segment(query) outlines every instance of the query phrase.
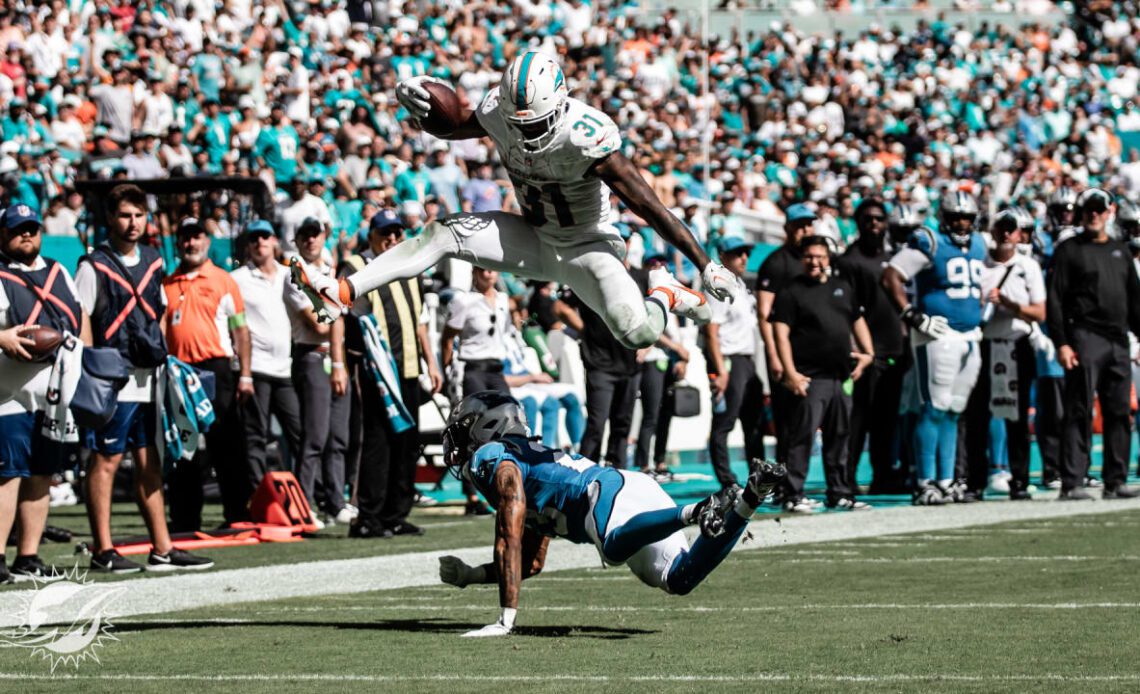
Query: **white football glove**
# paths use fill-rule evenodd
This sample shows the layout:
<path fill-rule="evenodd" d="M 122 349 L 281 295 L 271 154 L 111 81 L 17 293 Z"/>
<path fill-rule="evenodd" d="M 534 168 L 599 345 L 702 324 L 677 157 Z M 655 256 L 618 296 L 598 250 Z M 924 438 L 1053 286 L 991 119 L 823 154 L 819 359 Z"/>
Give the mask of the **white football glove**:
<path fill-rule="evenodd" d="M 466 638 L 479 638 L 503 636 L 510 634 L 513 628 L 517 611 L 512 608 L 503 608 L 501 614 L 500 618 L 496 623 L 462 634 Z"/>
<path fill-rule="evenodd" d="M 1046 335 L 1041 330 L 1036 323 L 1033 323 L 1029 337 L 1029 342 L 1032 348 L 1043 356 L 1047 362 L 1055 359 L 1056 355 L 1056 349 L 1052 340 Z"/>
<path fill-rule="evenodd" d="M 396 88 L 396 94 L 398 102 L 409 111 L 413 118 L 420 120 L 427 116 L 430 110 L 430 95 L 422 85 L 428 82 L 443 83 L 442 80 L 429 76 L 419 76 L 410 78 L 399 83 Z"/>
<path fill-rule="evenodd" d="M 460 588 L 464 588 L 471 583 L 473 568 L 457 557 L 449 555 L 439 558 L 440 565 L 439 572 L 440 578 L 443 583 L 449 584 Z"/>
<path fill-rule="evenodd" d="M 711 261 L 702 271 L 702 288 L 706 292 L 719 300 L 731 303 L 733 299 L 733 291 L 736 285 L 736 277 L 722 265 Z"/>
<path fill-rule="evenodd" d="M 462 635 L 465 638 L 480 638 L 505 636 L 511 633 L 511 628 L 497 621 L 496 623 L 485 626 L 480 629 L 467 632 Z"/>
<path fill-rule="evenodd" d="M 949 334 L 950 330 L 947 319 L 942 316 L 931 316 L 916 310 L 912 307 L 908 307 L 902 312 L 901 317 L 908 325 L 931 338 L 936 339 Z"/>

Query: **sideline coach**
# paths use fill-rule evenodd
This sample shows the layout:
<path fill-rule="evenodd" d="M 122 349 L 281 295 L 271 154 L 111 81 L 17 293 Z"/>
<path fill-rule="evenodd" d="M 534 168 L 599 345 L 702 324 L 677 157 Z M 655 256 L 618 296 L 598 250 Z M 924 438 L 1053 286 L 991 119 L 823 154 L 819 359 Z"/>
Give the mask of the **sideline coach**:
<path fill-rule="evenodd" d="M 1064 385 L 1066 409 L 1063 423 L 1061 461 L 1062 489 L 1060 499 L 1091 499 L 1083 486 L 1090 459 L 1091 420 L 1094 391 L 1098 394 L 1103 418 L 1104 446 L 1103 468 L 1104 498 L 1131 498 L 1140 494 L 1125 487 L 1130 449 L 1130 428 L 1129 424 L 1131 374 L 1127 330 L 1140 334 L 1140 283 L 1126 245 L 1107 236 L 1107 225 L 1115 209 L 1110 193 L 1098 188 L 1090 188 L 1079 195 L 1077 209 L 1081 232 L 1060 244 L 1054 253 L 1047 297 L 1047 318 L 1049 333 L 1057 348 L 1058 360 L 1066 372 Z"/>

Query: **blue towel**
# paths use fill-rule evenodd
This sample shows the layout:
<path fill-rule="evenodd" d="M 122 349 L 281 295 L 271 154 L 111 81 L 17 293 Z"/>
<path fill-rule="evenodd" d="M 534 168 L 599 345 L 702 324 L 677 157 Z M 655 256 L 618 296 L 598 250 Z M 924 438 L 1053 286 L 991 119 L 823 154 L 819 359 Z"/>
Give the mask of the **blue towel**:
<path fill-rule="evenodd" d="M 366 364 L 373 377 L 388 416 L 388 420 L 393 433 L 399 434 L 413 427 L 414 420 L 403 402 L 395 359 L 378 328 L 377 320 L 374 315 L 368 314 L 359 318 L 366 350 Z"/>
<path fill-rule="evenodd" d="M 161 395 L 160 425 L 164 443 L 164 461 L 172 463 L 181 460 L 192 460 L 197 450 L 201 434 L 208 430 L 215 420 L 215 413 L 209 395 L 197 369 L 168 355 L 165 372 L 160 379 Z"/>

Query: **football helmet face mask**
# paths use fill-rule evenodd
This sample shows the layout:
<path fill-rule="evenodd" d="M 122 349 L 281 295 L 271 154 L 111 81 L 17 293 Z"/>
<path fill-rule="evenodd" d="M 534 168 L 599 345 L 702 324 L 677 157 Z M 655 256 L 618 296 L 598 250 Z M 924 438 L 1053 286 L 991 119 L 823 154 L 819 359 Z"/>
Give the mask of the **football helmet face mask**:
<path fill-rule="evenodd" d="M 923 222 L 923 216 L 915 206 L 907 204 L 897 204 L 892 208 L 888 217 L 888 231 L 891 242 L 898 247 L 904 246 L 914 232 Z"/>
<path fill-rule="evenodd" d="M 1050 197 L 1047 204 L 1047 215 L 1051 230 L 1057 230 L 1074 225 L 1076 221 L 1077 192 L 1068 186 L 1061 186 Z"/>
<path fill-rule="evenodd" d="M 562 69 L 552 58 L 538 51 L 528 51 L 515 58 L 504 73 L 499 86 L 499 109 L 507 123 L 517 131 L 525 149 L 536 153 L 545 151 L 553 145 L 563 126 L 568 105 L 568 91 Z"/>
<path fill-rule="evenodd" d="M 460 477 L 472 455 L 483 445 L 507 435 L 516 435 L 526 437 L 530 435 L 524 412 L 520 403 L 508 395 L 494 391 L 480 391 L 467 396 L 449 414 L 442 438 L 445 465 L 454 476 Z"/>
<path fill-rule="evenodd" d="M 1115 218 L 1115 223 L 1119 231 L 1120 240 L 1126 241 L 1133 250 L 1140 250 L 1140 207 L 1131 201 L 1122 197 L 1118 200 Z"/>
<path fill-rule="evenodd" d="M 951 239 L 955 244 L 963 247 L 967 246 L 970 242 L 979 210 L 976 200 L 971 194 L 963 191 L 946 192 L 941 201 L 939 214 L 941 228 Z"/>

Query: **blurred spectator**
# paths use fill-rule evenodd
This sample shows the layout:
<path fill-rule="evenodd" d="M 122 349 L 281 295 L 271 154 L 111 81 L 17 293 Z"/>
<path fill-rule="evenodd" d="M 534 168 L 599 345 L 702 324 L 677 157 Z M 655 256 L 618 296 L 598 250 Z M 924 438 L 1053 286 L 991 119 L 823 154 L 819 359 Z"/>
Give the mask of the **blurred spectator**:
<path fill-rule="evenodd" d="M 448 317 L 441 336 L 441 364 L 450 381 L 462 368 L 462 385 L 459 391 L 461 397 L 483 391 L 495 391 L 509 394 L 511 390 L 503 374 L 504 361 L 507 357 L 507 332 L 512 324 L 509 300 L 506 294 L 498 291 L 495 285 L 499 278 L 498 271 L 475 267 L 472 273 L 472 291 L 455 296 L 448 304 Z M 482 514 L 486 509 L 472 485 L 465 481 L 463 486 L 467 514 Z M 453 353 L 462 366 L 453 365 Z M 547 375 L 545 383 L 551 381 Z"/>
<path fill-rule="evenodd" d="M 827 503 L 829 507 L 853 510 L 869 508 L 865 503 L 857 501 L 848 470 L 849 426 L 851 399 L 847 378 L 857 381 L 873 359 L 873 347 L 855 286 L 842 274 L 831 275 L 829 243 L 825 236 L 806 236 L 800 247 L 804 272 L 782 287 L 773 307 L 771 319 L 785 384 L 791 395 L 785 426 L 789 474 L 781 492 L 784 511 L 807 514 L 814 509 L 802 494 L 815 433 L 822 429 L 824 466 L 827 483 Z"/>
<path fill-rule="evenodd" d="M 509 301 L 506 294 L 497 290 L 495 286 L 499 278 L 498 271 L 475 267 L 472 276 L 472 291 L 455 296 L 448 305 L 448 317 L 441 338 L 441 364 L 445 370 L 452 366 L 453 352 L 462 364 L 462 397 L 476 392 L 491 390 L 506 393 L 511 392 L 503 375 L 503 361 L 507 356 L 506 344 L 508 329 L 512 322 Z M 458 339 L 458 351 L 452 347 Z"/>
<path fill-rule="evenodd" d="M 668 477 L 669 471 L 666 462 L 666 454 L 672 402 L 667 396 L 670 386 L 686 377 L 689 358 L 688 351 L 681 342 L 676 315 L 669 313 L 666 318 L 665 330 L 656 344 L 640 353 L 640 394 L 642 409 L 642 416 L 635 449 L 635 466 L 642 472 Z M 645 257 L 643 267 L 646 272 L 665 265 L 666 259 L 663 254 L 657 253 Z"/>
<path fill-rule="evenodd" d="M 288 283 L 288 272 L 277 262 L 278 240 L 271 225 L 263 220 L 257 220 L 246 226 L 245 233 L 247 263 L 230 273 L 240 290 L 246 310 L 246 322 L 251 338 L 250 374 L 239 377 L 237 390 L 241 397 L 240 418 L 244 432 L 247 467 L 247 493 L 251 494 L 270 467 L 268 456 L 272 435 L 270 418 L 275 416 L 283 433 L 287 451 L 281 453 L 281 460 L 288 470 L 289 455 L 294 461 L 300 453 L 301 422 L 300 406 L 292 378 L 291 347 L 291 325 L 285 301 L 285 288 Z"/>
<path fill-rule="evenodd" d="M 92 346 L 116 348 L 131 367 L 129 383 L 119 392 L 117 408 L 110 422 L 100 430 L 86 432 L 86 446 L 93 451 L 86 478 L 88 514 L 93 537 L 91 571 L 126 573 L 142 571 L 144 566 L 127 559 L 114 549 L 110 529 L 112 493 L 115 474 L 127 449 L 131 452 L 134 469 L 134 489 L 153 547 L 145 565 L 151 570 L 210 567 L 212 562 L 173 547 L 167 527 L 161 463 L 157 449 L 155 389 L 156 367 L 165 364 L 166 344 L 160 326 L 165 308 L 162 261 L 156 250 L 140 244 L 147 222 L 147 201 L 144 192 L 130 184 L 113 187 L 107 199 L 109 241 L 81 260 L 76 275 L 77 294 L 84 311 L 91 316 Z"/>
<path fill-rule="evenodd" d="M 503 209 L 503 194 L 499 184 L 492 179 L 492 165 L 485 160 L 477 164 L 474 175 L 463 188 L 463 211 L 472 212 L 480 212 L 497 211 Z"/>
<path fill-rule="evenodd" d="M 749 382 L 756 379 L 756 367 L 754 362 L 756 313 L 755 299 L 747 290 L 742 278 L 753 246 L 737 236 L 726 236 L 717 243 L 721 262 L 736 278 L 738 283 L 731 302 L 720 301 L 710 296 L 709 301 L 713 320 L 702 328 L 712 399 L 712 420 L 708 444 L 709 454 L 718 482 L 723 490 L 739 485 L 730 468 L 730 459 L 727 441 L 740 416 Z"/>
<path fill-rule="evenodd" d="M 26 350 L 31 340 L 22 335 L 36 325 L 70 333 L 89 343 L 92 337 L 89 316 L 82 310 L 69 272 L 55 260 L 41 256 L 41 223 L 33 211 L 12 207 L 0 216 L 0 352 L 0 370 L 4 375 L 3 402 L 0 406 L 0 537 L 9 539 L 14 521 L 19 520 L 16 556 L 9 570 L 0 551 L 0 584 L 7 583 L 11 573 L 21 579 L 55 580 L 61 574 L 37 556 L 42 534 L 47 522 L 52 475 L 61 472 L 78 449 L 78 437 L 73 425 L 68 432 L 65 420 L 54 430 L 46 425 L 52 420 L 52 403 L 48 396 L 55 359 L 35 361 Z"/>
<path fill-rule="evenodd" d="M 867 445 L 873 474 L 869 494 L 904 493 L 910 489 L 904 471 L 896 469 L 896 452 L 895 447 L 897 418 L 879 415 L 899 411 L 903 376 L 911 362 L 905 355 L 905 342 L 898 312 L 881 286 L 882 274 L 890 258 L 886 235 L 888 218 L 885 204 L 880 198 L 868 197 L 861 202 L 855 213 L 858 235 L 835 265 L 856 285 L 864 310 L 864 316 L 873 341 L 875 358 L 854 387 L 850 422 L 849 483 L 854 489 L 856 469 Z"/>
<path fill-rule="evenodd" d="M 990 451 L 990 417 L 1004 420 L 1010 473 L 1008 484 L 1010 499 L 1028 500 L 1030 449 L 1029 411 L 1030 394 L 1035 368 L 1034 350 L 1029 341 L 1035 323 L 1045 319 L 1045 287 L 1040 266 L 1031 257 L 1018 253 L 1016 249 L 1023 241 L 1020 209 L 1007 209 L 999 214 L 990 228 L 994 246 L 989 252 L 981 285 L 988 306 L 984 313 L 980 374 L 966 409 L 966 428 L 967 493 L 981 499 L 988 484 L 992 466 Z"/>
<path fill-rule="evenodd" d="M 418 411 L 423 395 L 418 380 L 422 372 L 421 359 L 425 361 L 433 395 L 441 389 L 442 381 L 427 334 L 426 317 L 422 306 L 423 279 L 418 277 L 393 282 L 355 300 L 350 312 L 346 317 L 346 344 L 353 390 L 353 419 L 362 437 L 355 446 L 359 453 L 359 470 L 357 484 L 357 506 L 359 514 L 350 528 L 350 537 L 368 538 L 423 534 L 423 529 L 406 520 L 413 504 L 415 467 L 420 454 L 418 442 Z M 361 316 L 374 315 L 395 363 L 399 392 L 392 395 L 401 399 L 411 419 L 411 428 L 397 433 L 393 430 L 389 413 L 368 363 L 360 323 Z M 373 217 L 369 230 L 368 247 L 358 255 L 349 256 L 340 271 L 342 275 L 357 271 L 376 255 L 389 249 L 401 241 L 404 235 L 403 223 L 394 211 L 386 208 Z"/>
<path fill-rule="evenodd" d="M 289 183 L 289 199 L 279 209 L 281 241 L 281 246 L 284 253 L 289 254 L 296 251 L 294 236 L 301 223 L 307 219 L 316 219 L 326 232 L 331 228 L 332 220 L 328 204 L 312 191 L 314 184 L 321 185 L 321 174 L 307 174 L 298 176 Z"/>
<path fill-rule="evenodd" d="M 803 237 L 809 233 L 816 218 L 814 213 L 806 205 L 797 204 L 788 208 L 785 214 L 785 240 L 782 246 L 771 253 L 759 268 L 756 280 L 757 317 L 762 339 L 765 347 L 771 403 L 776 435 L 776 460 L 787 460 L 787 438 L 785 432 L 785 416 L 790 410 L 793 403 L 789 389 L 784 385 L 785 367 L 777 351 L 775 337 L 769 319 L 775 299 L 779 292 L 793 280 L 804 272 L 799 245 Z"/>
<path fill-rule="evenodd" d="M 211 401 L 216 421 L 205 434 L 206 448 L 189 461 L 175 461 L 167 477 L 171 527 L 174 532 L 200 531 L 205 473 L 211 466 L 215 472 L 222 497 L 224 521 L 227 525 L 249 519 L 247 507 L 249 496 L 244 450 L 234 444 L 241 436 L 236 410 L 253 392 L 250 382 L 250 332 L 246 324 L 245 307 L 239 287 L 230 275 L 215 265 L 208 257 L 211 238 L 197 218 L 182 219 L 177 228 L 178 248 L 181 261 L 177 269 L 162 282 L 166 303 L 166 335 L 171 356 L 214 376 L 214 396 Z M 243 377 L 248 379 L 239 390 L 237 381 Z M 203 463 L 208 455 L 209 468 Z"/>
<path fill-rule="evenodd" d="M 354 508 L 345 503 L 345 456 L 348 445 L 350 403 L 344 347 L 344 320 L 339 318 L 331 324 L 320 323 L 309 299 L 293 283 L 287 283 L 285 296 L 291 324 L 292 346 L 292 375 L 301 406 L 302 432 L 296 468 L 298 480 L 313 508 L 319 508 L 336 523 L 348 525 L 355 516 Z M 308 218 L 297 229 L 296 240 L 299 255 L 313 267 L 328 274 L 334 273 L 334 267 L 322 255 L 329 234 L 317 219 Z"/>
<path fill-rule="evenodd" d="M 560 318 L 579 333 L 582 361 L 585 369 L 587 422 L 579 451 L 583 457 L 623 469 L 627 467 L 627 445 L 632 423 L 633 407 L 638 394 L 639 374 L 636 351 L 621 344 L 612 334 L 602 317 L 580 301 L 570 288 L 563 291 L 562 300 L 566 308 Z M 645 272 L 631 272 L 643 295 L 647 293 L 648 282 Z M 603 435 L 609 422 L 604 456 L 602 452 Z"/>
<path fill-rule="evenodd" d="M 1109 193 L 1093 187 L 1081 193 L 1077 205 L 1080 233 L 1059 245 L 1053 255 L 1048 290 L 1048 330 L 1057 348 L 1058 360 L 1065 370 L 1065 413 L 1061 452 L 1062 499 L 1091 499 L 1083 487 L 1090 461 L 1091 423 L 1094 391 L 1098 397 L 1104 431 L 1104 498 L 1129 498 L 1140 495 L 1125 485 L 1130 455 L 1129 410 L 1131 377 L 1127 333 L 1140 334 L 1140 283 L 1125 245 L 1108 237 L 1108 221 L 1115 209 Z"/>

